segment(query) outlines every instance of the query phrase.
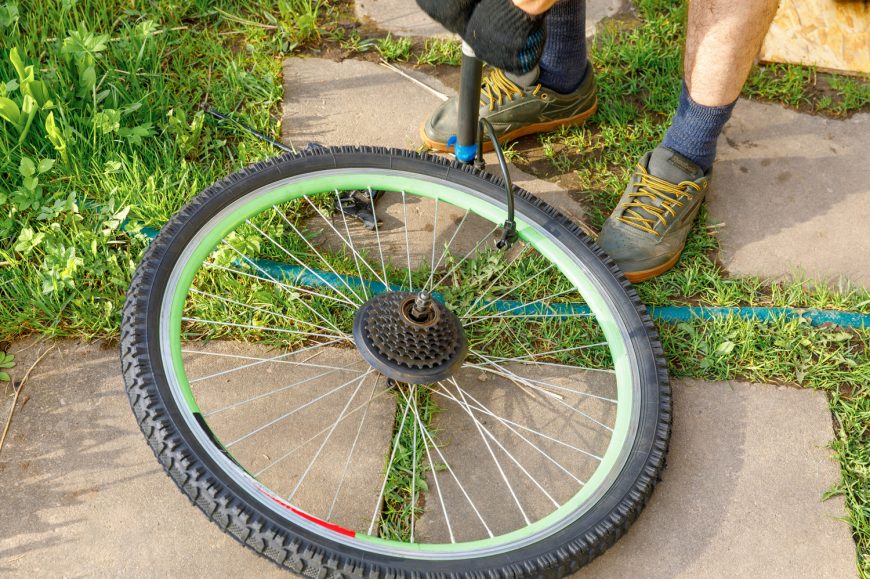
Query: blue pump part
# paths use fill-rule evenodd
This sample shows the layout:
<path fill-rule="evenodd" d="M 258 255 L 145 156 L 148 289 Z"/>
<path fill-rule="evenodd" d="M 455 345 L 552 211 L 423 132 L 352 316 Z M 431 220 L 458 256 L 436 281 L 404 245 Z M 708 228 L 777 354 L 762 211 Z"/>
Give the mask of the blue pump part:
<path fill-rule="evenodd" d="M 453 147 L 455 156 L 460 162 L 469 163 L 473 162 L 477 155 L 478 148 L 477 144 L 466 146 L 459 145 L 457 138 L 455 135 L 450 137 L 447 143 L 449 147 Z"/>

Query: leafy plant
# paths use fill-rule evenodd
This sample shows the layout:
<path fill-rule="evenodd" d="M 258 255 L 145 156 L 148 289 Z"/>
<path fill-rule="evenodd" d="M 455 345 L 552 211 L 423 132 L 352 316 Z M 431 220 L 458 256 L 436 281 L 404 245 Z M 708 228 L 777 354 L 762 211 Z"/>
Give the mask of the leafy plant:
<path fill-rule="evenodd" d="M 96 63 L 106 49 L 109 36 L 105 34 L 96 35 L 89 31 L 83 23 L 79 23 L 78 28 L 65 38 L 60 53 L 70 62 L 74 64 L 78 77 L 78 88 L 77 97 L 82 98 L 89 97 L 96 86 Z"/>
<path fill-rule="evenodd" d="M 422 51 L 417 57 L 417 64 L 442 65 L 440 64 L 458 66 L 461 62 L 461 44 L 456 41 L 436 38 L 426 40 Z"/>
<path fill-rule="evenodd" d="M 202 111 L 197 111 L 193 116 L 192 120 L 188 121 L 186 112 L 182 109 L 172 109 L 167 113 L 168 123 L 168 132 L 175 137 L 175 142 L 181 154 L 186 157 L 191 158 L 195 157 L 199 147 L 205 116 Z"/>
<path fill-rule="evenodd" d="M 0 381 L 4 381 L 7 382 L 11 380 L 9 373 L 6 370 L 13 368 L 15 365 L 15 356 L 6 352 L 0 351 L 0 373 Z"/>
<path fill-rule="evenodd" d="M 43 204 L 43 186 L 40 182 L 40 176 L 50 170 L 56 162 L 52 159 L 41 159 L 38 164 L 28 157 L 22 157 L 19 166 L 19 173 L 22 179 L 21 184 L 12 194 L 10 199 L 20 212 L 29 209 L 37 209 Z M 0 201 L 6 202 L 5 196 L 0 192 Z"/>
<path fill-rule="evenodd" d="M 383 59 L 387 61 L 407 61 L 410 57 L 412 45 L 411 40 L 406 37 L 393 38 L 389 33 L 387 36 L 378 40 L 376 46 L 378 52 Z"/>
<path fill-rule="evenodd" d="M 13 126 L 18 135 L 17 144 L 21 145 L 27 137 L 37 113 L 41 109 L 47 111 L 53 108 L 54 104 L 49 97 L 45 83 L 35 79 L 35 70 L 33 65 L 25 66 L 17 48 L 13 47 L 9 53 L 9 59 L 18 77 L 17 81 L 0 84 L 0 117 Z M 20 93 L 21 101 L 17 102 L 8 97 L 15 89 Z"/>
<path fill-rule="evenodd" d="M 20 15 L 18 3 L 14 1 L 10 1 L 0 6 L 0 30 L 8 28 L 15 28 L 17 27 Z"/>

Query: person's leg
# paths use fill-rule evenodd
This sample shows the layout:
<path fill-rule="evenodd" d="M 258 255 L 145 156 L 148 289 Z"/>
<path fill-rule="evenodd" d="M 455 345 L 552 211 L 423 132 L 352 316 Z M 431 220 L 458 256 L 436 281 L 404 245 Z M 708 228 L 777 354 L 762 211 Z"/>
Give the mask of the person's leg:
<path fill-rule="evenodd" d="M 691 97 L 696 103 L 706 106 L 720 106 L 733 103 L 739 95 L 778 7 L 779 0 L 754 0 L 743 2 L 734 2 L 726 0 L 696 0 L 689 3 L 688 27 L 684 61 L 685 81 Z"/>
<path fill-rule="evenodd" d="M 542 56 L 539 64 L 540 72 L 537 82 L 545 87 L 562 94 L 572 93 L 582 83 L 587 69 L 587 53 L 585 33 L 585 0 L 560 0 L 547 13 L 545 19 L 546 39 Z"/>
<path fill-rule="evenodd" d="M 778 0 L 754 0 L 750 2 L 731 2 L 727 0 L 695 0 L 690 2 L 684 65 L 685 77 L 678 109 L 662 143 L 640 161 L 620 202 L 606 222 L 598 242 L 617 262 L 631 281 L 641 281 L 665 272 L 676 264 L 708 187 L 718 138 L 731 113 L 778 5 Z"/>
<path fill-rule="evenodd" d="M 587 59 L 585 35 L 585 0 L 560 0 L 546 13 L 545 22 L 547 36 L 539 66 L 521 77 L 508 74 L 493 68 L 483 83 L 480 114 L 492 123 L 501 144 L 525 135 L 553 130 L 562 126 L 581 124 L 596 111 L 597 103 L 594 75 Z M 448 140 L 456 131 L 458 112 L 457 100 L 453 97 L 434 111 L 421 127 L 421 139 L 430 149 L 449 152 Z M 487 139 L 484 144 L 486 151 L 491 148 Z"/>
<path fill-rule="evenodd" d="M 663 145 L 682 154 L 707 171 L 711 168 L 715 155 L 717 139 L 731 113 L 778 6 L 778 0 L 754 0 L 750 2 L 729 2 L 722 0 L 698 0 L 689 3 L 688 27 L 684 61 L 685 77 L 678 110 L 666 135 Z"/>

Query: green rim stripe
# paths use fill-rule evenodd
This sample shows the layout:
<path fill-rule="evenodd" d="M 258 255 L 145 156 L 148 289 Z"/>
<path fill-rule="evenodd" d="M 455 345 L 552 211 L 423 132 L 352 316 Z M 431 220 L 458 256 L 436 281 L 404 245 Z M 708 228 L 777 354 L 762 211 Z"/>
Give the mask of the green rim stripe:
<path fill-rule="evenodd" d="M 390 174 L 331 171 L 328 175 L 313 174 L 307 179 L 279 185 L 258 194 L 213 228 L 193 251 L 184 266 L 173 296 L 170 316 L 172 332 L 170 338 L 173 364 L 178 385 L 191 412 L 200 412 L 187 379 L 181 353 L 181 317 L 188 290 L 197 271 L 219 242 L 250 217 L 279 204 L 304 196 L 334 191 L 371 188 L 385 191 L 404 192 L 442 201 L 472 212 L 493 223 L 505 220 L 505 211 L 464 191 L 423 179 Z M 489 539 L 453 544 L 412 544 L 386 540 L 359 533 L 355 537 L 365 542 L 387 545 L 411 555 L 415 552 L 453 552 L 496 547 L 544 530 L 578 509 L 603 481 L 613 468 L 627 439 L 633 402 L 630 361 L 618 327 L 605 301 L 589 278 L 566 253 L 533 226 L 517 217 L 518 235 L 556 265 L 565 276 L 579 288 L 600 325 L 610 348 L 617 381 L 617 398 L 623 402 L 617 405 L 617 414 L 612 437 L 602 461 L 578 494 L 551 514 L 527 527 Z"/>

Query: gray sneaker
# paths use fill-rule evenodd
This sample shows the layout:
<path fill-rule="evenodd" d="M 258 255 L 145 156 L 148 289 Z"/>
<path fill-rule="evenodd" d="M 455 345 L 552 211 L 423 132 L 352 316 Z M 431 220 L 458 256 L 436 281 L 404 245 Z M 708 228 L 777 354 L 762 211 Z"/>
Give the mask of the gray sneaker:
<path fill-rule="evenodd" d="M 619 203 L 604 225 L 598 239 L 599 245 L 614 259 L 631 282 L 639 282 L 661 274 L 672 268 L 678 261 L 695 218 L 699 211 L 710 181 L 710 174 L 682 155 L 660 145 L 644 156 L 638 164 Z"/>
<path fill-rule="evenodd" d="M 499 69 L 493 69 L 483 81 L 481 94 L 480 115 L 492 123 L 501 144 L 526 135 L 554 130 L 558 127 L 581 124 L 596 112 L 597 107 L 596 86 L 591 65 L 587 62 L 587 69 L 583 82 L 575 91 L 569 94 L 560 94 L 548 89 L 537 83 L 537 72 L 531 84 L 511 78 Z M 444 152 L 451 152 L 452 148 L 447 144 L 450 137 L 456 134 L 458 123 L 458 97 L 453 97 L 436 109 L 422 125 L 420 131 L 421 139 L 429 149 Z M 492 150 L 491 142 L 484 140 L 484 151 Z"/>

